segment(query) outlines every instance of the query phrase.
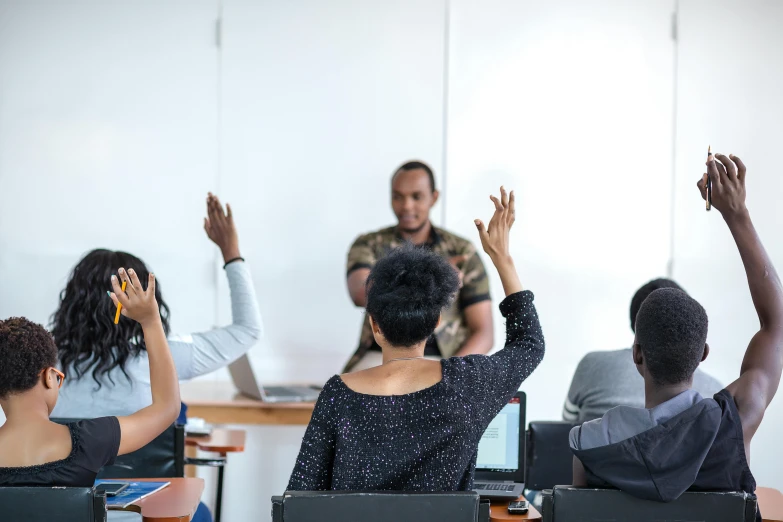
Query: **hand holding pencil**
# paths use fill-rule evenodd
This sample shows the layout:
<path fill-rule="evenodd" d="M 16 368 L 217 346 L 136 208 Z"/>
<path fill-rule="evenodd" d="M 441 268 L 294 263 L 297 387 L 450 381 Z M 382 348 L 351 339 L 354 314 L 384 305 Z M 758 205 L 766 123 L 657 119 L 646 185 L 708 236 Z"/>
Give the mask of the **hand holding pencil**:
<path fill-rule="evenodd" d="M 117 324 L 120 314 L 136 321 L 143 326 L 161 321 L 159 309 L 155 294 L 155 276 L 150 273 L 146 291 L 142 286 L 135 271 L 131 269 L 126 272 L 123 267 L 118 270 L 119 278 L 112 274 L 111 281 L 113 291 L 109 294 L 117 309 L 115 316 L 115 324 Z M 120 279 L 123 284 L 120 286 Z"/>

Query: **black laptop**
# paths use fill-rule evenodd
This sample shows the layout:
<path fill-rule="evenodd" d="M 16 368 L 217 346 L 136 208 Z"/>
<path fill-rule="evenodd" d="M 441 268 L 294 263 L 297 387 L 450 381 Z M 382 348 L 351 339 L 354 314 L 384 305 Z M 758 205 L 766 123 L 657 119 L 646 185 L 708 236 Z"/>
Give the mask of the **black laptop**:
<path fill-rule="evenodd" d="M 474 485 L 474 489 L 482 498 L 515 499 L 522 495 L 524 488 L 525 454 L 526 394 L 518 391 L 487 428 L 479 444 Z"/>

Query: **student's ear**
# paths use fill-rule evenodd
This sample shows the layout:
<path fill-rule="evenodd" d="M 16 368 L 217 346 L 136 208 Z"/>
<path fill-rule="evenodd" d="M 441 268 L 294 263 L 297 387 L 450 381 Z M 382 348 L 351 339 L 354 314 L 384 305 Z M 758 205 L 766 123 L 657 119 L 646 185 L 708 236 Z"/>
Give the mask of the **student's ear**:
<path fill-rule="evenodd" d="M 52 376 L 51 368 L 47 368 L 47 369 L 43 371 L 41 376 L 43 381 L 43 384 L 46 389 L 50 389 L 57 388 L 57 384 L 56 377 Z"/>
<path fill-rule="evenodd" d="M 370 325 L 373 332 L 373 333 L 377 335 L 381 333 L 380 329 L 377 324 L 374 320 L 372 316 L 369 316 Z"/>
<path fill-rule="evenodd" d="M 640 376 L 644 377 L 643 367 L 644 363 L 643 353 L 639 344 L 634 343 L 632 351 L 632 356 L 637 370 Z"/>
<path fill-rule="evenodd" d="M 434 190 L 432 195 L 433 197 L 432 204 L 430 208 L 434 207 L 434 206 L 437 202 L 439 198 L 439 194 L 440 194 L 438 190 Z"/>
<path fill-rule="evenodd" d="M 442 315 L 443 314 L 439 315 L 438 320 L 436 325 L 436 329 L 441 325 L 442 319 Z"/>
<path fill-rule="evenodd" d="M 706 342 L 705 345 L 703 355 L 701 361 L 702 363 L 708 356 L 710 351 L 709 346 Z"/>

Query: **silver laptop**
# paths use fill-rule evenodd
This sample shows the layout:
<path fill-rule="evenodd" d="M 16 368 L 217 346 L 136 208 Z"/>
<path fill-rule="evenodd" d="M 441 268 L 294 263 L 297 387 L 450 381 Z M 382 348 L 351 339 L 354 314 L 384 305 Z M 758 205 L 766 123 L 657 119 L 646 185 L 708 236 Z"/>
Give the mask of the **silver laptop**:
<path fill-rule="evenodd" d="M 482 498 L 515 499 L 523 494 L 524 487 L 525 451 L 526 399 L 524 392 L 517 392 L 510 401 L 490 424 L 483 435 L 478 448 L 474 485 L 474 489 Z"/>
<path fill-rule="evenodd" d="M 316 401 L 320 392 L 320 387 L 312 386 L 261 386 L 256 378 L 247 355 L 245 354 L 228 366 L 234 384 L 240 392 L 252 398 L 267 402 L 312 402 Z"/>

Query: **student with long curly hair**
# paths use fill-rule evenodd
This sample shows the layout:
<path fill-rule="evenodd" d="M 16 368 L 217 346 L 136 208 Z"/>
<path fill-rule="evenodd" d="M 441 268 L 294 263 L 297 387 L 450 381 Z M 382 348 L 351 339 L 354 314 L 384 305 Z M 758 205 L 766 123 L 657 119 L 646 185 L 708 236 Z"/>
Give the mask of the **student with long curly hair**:
<path fill-rule="evenodd" d="M 57 347 L 60 366 L 67 378 L 52 416 L 60 418 L 78 418 L 106 415 L 123 415 L 147 406 L 151 403 L 150 383 L 147 374 L 148 358 L 147 347 L 138 324 L 123 317 L 118 325 L 114 324 L 106 294 L 105 279 L 119 266 L 132 267 L 143 279 L 150 272 L 142 260 L 128 253 L 105 250 L 94 250 L 86 255 L 75 267 L 65 288 L 61 293 L 60 304 L 52 319 L 52 332 Z M 179 380 L 188 380 L 223 367 L 248 351 L 262 335 L 261 318 L 249 269 L 240 255 L 238 238 L 230 206 L 226 205 L 227 213 L 216 196 L 209 193 L 204 227 L 209 238 L 221 249 L 230 291 L 233 323 L 225 327 L 168 340 Z M 169 309 L 163 298 L 159 283 L 155 289 L 163 330 L 169 335 Z"/>

